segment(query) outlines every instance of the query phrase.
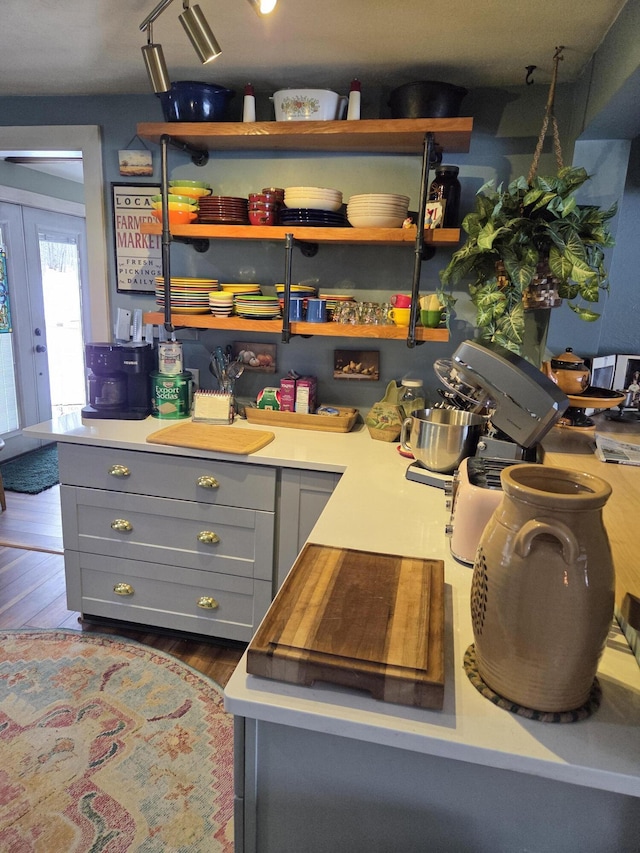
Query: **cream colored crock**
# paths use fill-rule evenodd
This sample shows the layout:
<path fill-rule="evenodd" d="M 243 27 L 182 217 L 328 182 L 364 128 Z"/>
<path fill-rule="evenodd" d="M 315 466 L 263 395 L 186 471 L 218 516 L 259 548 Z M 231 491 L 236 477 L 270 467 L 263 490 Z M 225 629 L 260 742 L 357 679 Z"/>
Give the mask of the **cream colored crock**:
<path fill-rule="evenodd" d="M 569 711 L 582 706 L 589 697 L 613 614 L 614 598 L 614 570 L 608 537 L 602 521 L 602 509 L 612 491 L 604 480 L 585 473 L 534 464 L 508 466 L 501 474 L 504 496 L 480 539 L 472 580 L 471 608 L 478 673 L 489 687 L 511 701 L 539 711 Z"/>

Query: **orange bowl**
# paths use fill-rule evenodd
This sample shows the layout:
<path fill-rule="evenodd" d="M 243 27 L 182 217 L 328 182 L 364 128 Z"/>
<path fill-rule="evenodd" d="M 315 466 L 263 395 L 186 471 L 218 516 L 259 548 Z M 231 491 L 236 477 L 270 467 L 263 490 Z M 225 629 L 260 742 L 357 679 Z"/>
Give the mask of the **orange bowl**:
<path fill-rule="evenodd" d="M 169 223 L 174 225 L 183 224 L 188 224 L 194 221 L 197 217 L 197 213 L 178 210 L 169 210 Z M 163 222 L 162 210 L 152 210 L 151 213 L 159 222 Z"/>

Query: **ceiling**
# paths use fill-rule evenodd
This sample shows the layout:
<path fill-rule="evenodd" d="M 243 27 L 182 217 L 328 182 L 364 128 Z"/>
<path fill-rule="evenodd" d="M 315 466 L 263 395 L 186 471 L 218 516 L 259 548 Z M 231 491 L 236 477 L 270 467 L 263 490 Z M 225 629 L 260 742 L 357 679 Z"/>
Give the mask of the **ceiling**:
<path fill-rule="evenodd" d="M 624 5 L 626 0 L 485 0 L 481 3 L 464 0 L 280 0 L 273 15 L 260 19 L 245 0 L 198 0 L 224 53 L 212 66 L 201 66 L 178 19 L 183 3 L 175 0 L 153 25 L 154 41 L 161 43 L 172 80 L 205 80 L 240 89 L 249 81 L 264 92 L 290 86 L 327 87 L 345 93 L 353 76 L 362 80 L 364 100 L 368 87 L 397 85 L 419 79 L 443 80 L 468 87 L 523 85 L 528 64 L 538 67 L 532 79 L 547 85 L 550 79 L 555 46 L 565 45 L 560 82 L 577 79 Z M 154 8 L 157 0 L 2 0 L 2 25 L 0 29 L 0 95 L 50 96 L 146 93 L 150 90 L 140 50 L 146 39 L 138 26 Z"/>

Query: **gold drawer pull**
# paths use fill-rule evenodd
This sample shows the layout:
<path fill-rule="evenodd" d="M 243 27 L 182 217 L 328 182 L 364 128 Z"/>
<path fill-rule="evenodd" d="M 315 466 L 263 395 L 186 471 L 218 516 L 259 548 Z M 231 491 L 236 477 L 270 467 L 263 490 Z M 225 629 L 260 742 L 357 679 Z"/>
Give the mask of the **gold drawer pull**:
<path fill-rule="evenodd" d="M 204 475 L 197 478 L 197 485 L 203 488 L 211 489 L 215 489 L 219 488 L 219 484 L 217 480 L 212 476 L 208 475 Z"/>
<path fill-rule="evenodd" d="M 120 532 L 129 532 L 133 530 L 133 526 L 128 520 L 122 519 L 116 519 L 111 522 L 110 526 L 114 530 Z"/>
<path fill-rule="evenodd" d="M 197 602 L 197 606 L 204 609 L 211 609 L 209 610 L 217 609 L 219 606 L 218 602 L 212 597 L 204 596 L 199 598 Z"/>
<path fill-rule="evenodd" d="M 126 596 L 133 595 L 135 591 L 132 585 L 126 583 L 118 583 L 114 585 L 113 590 L 115 594 L 122 596 Z"/>
<path fill-rule="evenodd" d="M 219 537 L 215 532 L 209 531 L 201 531 L 197 536 L 198 541 L 205 544 L 215 544 L 220 541 Z"/>
<path fill-rule="evenodd" d="M 111 466 L 108 473 L 113 476 L 118 477 L 126 477 L 130 476 L 130 469 L 124 465 L 116 464 Z"/>

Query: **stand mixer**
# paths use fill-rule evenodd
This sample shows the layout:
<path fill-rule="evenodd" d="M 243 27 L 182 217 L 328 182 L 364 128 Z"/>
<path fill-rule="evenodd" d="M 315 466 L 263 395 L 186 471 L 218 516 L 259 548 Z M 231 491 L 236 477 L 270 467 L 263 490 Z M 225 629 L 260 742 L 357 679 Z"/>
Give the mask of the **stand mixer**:
<path fill-rule="evenodd" d="M 443 478 L 414 463 L 407 471 L 406 478 L 444 488 L 451 515 L 446 531 L 451 536 L 450 545 L 453 556 L 463 563 L 472 564 L 482 531 L 502 496 L 500 472 L 506 467 L 524 461 L 537 461 L 539 442 L 569 407 L 569 399 L 555 383 L 523 358 L 497 345 L 484 345 L 474 341 L 465 341 L 455 351 L 451 360 L 441 359 L 433 366 L 445 389 L 441 393 L 446 407 L 459 408 L 485 415 L 487 420 L 485 434 L 479 439 L 475 456 L 464 458 L 453 476 Z"/>

